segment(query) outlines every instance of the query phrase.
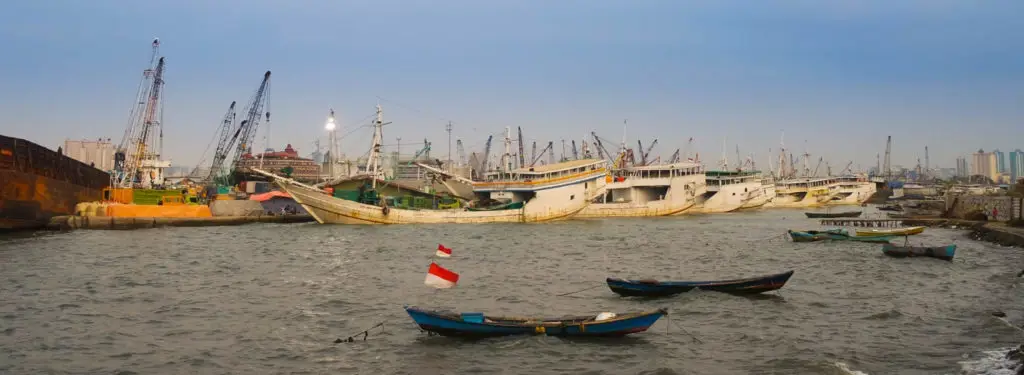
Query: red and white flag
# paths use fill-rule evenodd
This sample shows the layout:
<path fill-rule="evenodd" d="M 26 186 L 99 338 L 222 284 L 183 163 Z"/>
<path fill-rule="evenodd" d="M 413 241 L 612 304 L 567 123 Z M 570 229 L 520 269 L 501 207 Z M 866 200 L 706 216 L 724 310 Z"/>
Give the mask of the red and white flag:
<path fill-rule="evenodd" d="M 431 263 L 425 281 L 426 285 L 441 289 L 454 287 L 459 279 L 459 275 L 440 266 L 435 263 Z"/>
<path fill-rule="evenodd" d="M 452 249 L 446 247 L 441 244 L 439 244 L 435 255 L 439 257 L 450 257 L 452 252 Z"/>

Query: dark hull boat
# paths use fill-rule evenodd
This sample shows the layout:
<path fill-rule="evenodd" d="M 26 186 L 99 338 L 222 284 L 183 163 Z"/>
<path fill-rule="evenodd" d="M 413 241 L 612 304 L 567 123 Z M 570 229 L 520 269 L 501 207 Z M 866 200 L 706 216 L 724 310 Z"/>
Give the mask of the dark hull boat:
<path fill-rule="evenodd" d="M 805 212 L 805 215 L 809 218 L 848 218 L 859 217 L 862 213 L 862 211 L 852 211 L 848 212 L 830 213 L 809 212 Z"/>
<path fill-rule="evenodd" d="M 655 297 L 668 296 L 683 293 L 695 289 L 733 294 L 757 294 L 782 288 L 795 271 L 791 270 L 783 273 L 740 279 L 712 281 L 667 281 L 645 280 L 628 280 L 616 278 L 607 278 L 606 282 L 612 291 L 623 296 L 634 296 Z"/>
<path fill-rule="evenodd" d="M 45 227 L 53 216 L 74 215 L 76 206 L 79 202 L 100 201 L 103 197 L 103 190 L 110 185 L 110 177 L 108 173 L 78 161 L 59 152 L 55 151 L 25 140 L 0 135 L 0 232 L 8 231 L 37 229 Z"/>
<path fill-rule="evenodd" d="M 835 230 L 819 231 L 810 230 L 808 231 L 794 231 L 790 230 L 787 232 L 791 238 L 793 242 L 812 242 L 830 240 L 836 240 L 840 241 L 845 240 L 860 242 L 879 243 L 889 243 L 892 237 L 888 236 L 851 236 L 845 230 L 839 229 L 833 229 Z"/>
<path fill-rule="evenodd" d="M 911 257 L 930 257 L 948 261 L 952 261 L 955 255 L 956 245 L 951 245 L 940 247 L 924 247 L 898 246 L 890 244 L 885 244 L 882 248 L 883 253 L 888 256 L 900 258 Z"/>
<path fill-rule="evenodd" d="M 551 318 L 520 318 L 489 316 L 479 313 L 457 313 L 428 310 L 412 307 L 406 307 L 407 312 L 421 329 L 444 336 L 483 337 L 534 334 L 543 334 L 553 336 L 586 336 L 590 337 L 611 336 L 622 336 L 645 331 L 661 317 L 668 314 L 666 309 L 645 312 L 629 313 L 617 315 L 609 313 L 587 316 Z"/>

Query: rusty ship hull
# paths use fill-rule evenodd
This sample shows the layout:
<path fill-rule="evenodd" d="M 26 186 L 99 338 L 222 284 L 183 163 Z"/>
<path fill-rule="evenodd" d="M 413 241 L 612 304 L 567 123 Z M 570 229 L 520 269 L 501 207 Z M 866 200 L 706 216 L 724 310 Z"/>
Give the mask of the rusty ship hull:
<path fill-rule="evenodd" d="M 77 203 L 102 200 L 103 191 L 110 185 L 110 177 L 108 173 L 29 141 L 0 135 L 0 231 L 39 229 L 46 226 L 51 218 L 55 216 L 74 214 Z"/>

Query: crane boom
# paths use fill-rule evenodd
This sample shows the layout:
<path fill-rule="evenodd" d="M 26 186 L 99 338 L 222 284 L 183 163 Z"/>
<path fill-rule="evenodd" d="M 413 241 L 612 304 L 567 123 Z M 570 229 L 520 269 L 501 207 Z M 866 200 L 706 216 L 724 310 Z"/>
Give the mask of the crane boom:
<path fill-rule="evenodd" d="M 540 151 L 540 153 L 535 156 L 529 165 L 531 167 L 533 167 L 542 158 L 544 154 L 550 150 L 553 146 L 553 142 L 549 142 L 549 143 L 545 148 Z M 536 143 L 533 144 L 536 145 Z"/>
<path fill-rule="evenodd" d="M 522 126 L 518 127 L 518 150 L 519 168 L 525 165 L 524 141 L 521 127 Z"/>
<path fill-rule="evenodd" d="M 490 135 L 486 143 L 485 148 L 481 162 L 480 170 L 481 172 L 481 176 L 483 176 L 483 173 L 486 173 L 488 167 L 491 148 L 493 137 L 493 135 Z"/>
<path fill-rule="evenodd" d="M 213 162 L 206 180 L 207 183 L 213 183 L 216 177 L 220 175 L 223 164 L 236 138 L 231 136 L 235 125 L 236 112 L 235 111 L 236 102 L 232 101 L 227 112 L 222 119 L 219 134 L 219 139 L 217 147 L 215 151 Z"/>
<path fill-rule="evenodd" d="M 579 160 L 579 155 L 575 141 L 576 140 L 571 140 L 571 144 L 573 159 L 575 160 Z"/>
<path fill-rule="evenodd" d="M 271 70 L 265 72 L 262 82 L 243 111 L 246 113 L 245 118 L 241 123 L 235 135 L 238 139 L 237 147 L 232 160 L 232 167 L 235 168 L 242 156 L 249 153 L 260 121 L 263 116 L 263 108 L 267 101 L 266 91 L 269 85 Z M 265 114 L 268 121 L 270 117 L 270 111 Z"/>

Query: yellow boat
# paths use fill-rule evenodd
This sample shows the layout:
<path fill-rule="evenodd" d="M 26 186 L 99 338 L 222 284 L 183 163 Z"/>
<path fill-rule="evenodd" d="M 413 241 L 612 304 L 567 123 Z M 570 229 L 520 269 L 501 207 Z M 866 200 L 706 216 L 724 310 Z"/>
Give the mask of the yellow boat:
<path fill-rule="evenodd" d="M 878 229 L 866 230 L 856 230 L 856 236 L 868 237 L 889 236 L 903 236 L 919 234 L 923 232 L 925 228 L 924 226 L 917 226 L 913 227 L 885 230 Z"/>

